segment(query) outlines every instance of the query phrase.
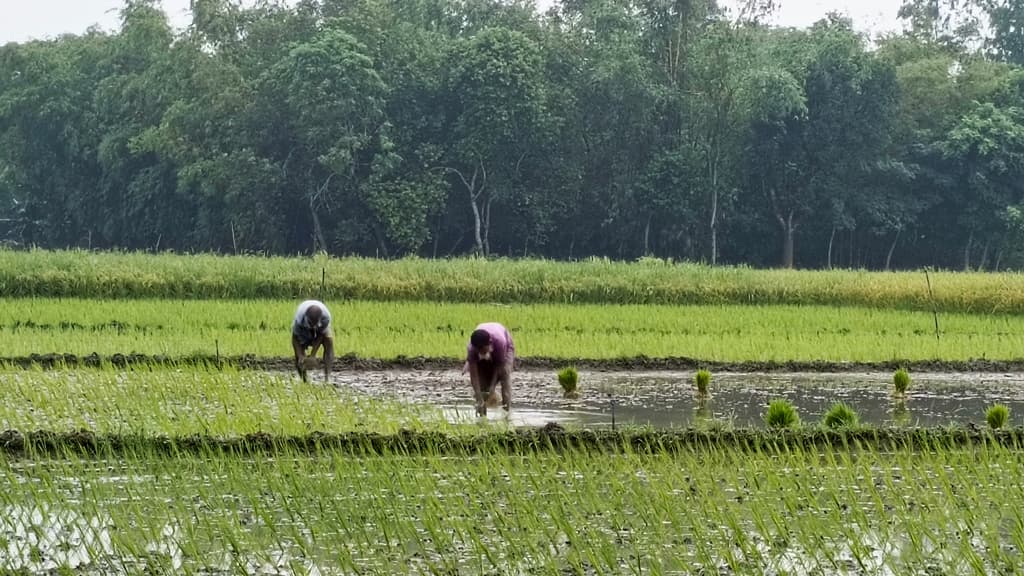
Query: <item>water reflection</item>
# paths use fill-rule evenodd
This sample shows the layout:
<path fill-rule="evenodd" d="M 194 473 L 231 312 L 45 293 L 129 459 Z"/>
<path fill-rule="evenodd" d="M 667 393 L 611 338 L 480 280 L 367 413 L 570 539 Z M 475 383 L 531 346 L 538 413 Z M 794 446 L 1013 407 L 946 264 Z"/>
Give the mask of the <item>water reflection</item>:
<path fill-rule="evenodd" d="M 912 374 L 913 380 L 906 400 L 893 397 L 891 373 L 775 373 L 715 374 L 711 382 L 711 397 L 702 401 L 695 393 L 692 373 L 676 372 L 621 373 L 617 372 L 580 373 L 580 399 L 565 399 L 553 372 L 522 372 L 515 375 L 513 424 L 526 426 L 555 421 L 595 427 L 611 425 L 613 416 L 617 423 L 661 427 L 682 427 L 715 421 L 745 427 L 763 427 L 763 413 L 770 400 L 783 397 L 795 405 L 803 422 L 817 423 L 832 404 L 841 401 L 851 406 L 866 424 L 908 426 L 942 426 L 972 422 L 982 424 L 986 408 L 997 401 L 1010 407 L 1012 426 L 1024 412 L 1024 374 Z M 391 372 L 346 372 L 335 377 L 338 385 L 376 395 L 395 396 L 409 402 L 425 402 L 444 407 L 444 416 L 455 422 L 473 418 L 471 395 L 466 379 L 459 372 Z M 501 414 L 497 409 L 488 419 Z"/>

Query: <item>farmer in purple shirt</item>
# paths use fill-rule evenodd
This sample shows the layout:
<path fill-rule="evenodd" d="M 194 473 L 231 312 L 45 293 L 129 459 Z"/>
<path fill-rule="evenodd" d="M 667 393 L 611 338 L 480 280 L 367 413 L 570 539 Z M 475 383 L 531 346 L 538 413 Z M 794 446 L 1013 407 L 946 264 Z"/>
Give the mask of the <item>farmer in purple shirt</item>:
<path fill-rule="evenodd" d="M 470 337 L 465 368 L 469 373 L 478 416 L 485 416 L 487 411 L 487 402 L 490 398 L 497 383 L 501 382 L 501 399 L 504 410 L 509 413 L 511 406 L 511 381 L 515 351 L 512 339 L 507 329 L 499 323 L 491 322 L 478 325 Z"/>

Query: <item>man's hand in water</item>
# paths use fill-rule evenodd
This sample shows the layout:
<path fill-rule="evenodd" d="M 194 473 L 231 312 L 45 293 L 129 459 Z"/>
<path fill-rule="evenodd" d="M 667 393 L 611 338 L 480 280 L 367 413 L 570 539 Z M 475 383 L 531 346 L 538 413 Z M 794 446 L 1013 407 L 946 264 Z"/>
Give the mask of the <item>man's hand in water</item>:
<path fill-rule="evenodd" d="M 305 356 L 301 353 L 297 353 L 295 358 L 296 368 L 299 374 L 303 381 L 307 381 L 307 374 L 305 364 Z"/>

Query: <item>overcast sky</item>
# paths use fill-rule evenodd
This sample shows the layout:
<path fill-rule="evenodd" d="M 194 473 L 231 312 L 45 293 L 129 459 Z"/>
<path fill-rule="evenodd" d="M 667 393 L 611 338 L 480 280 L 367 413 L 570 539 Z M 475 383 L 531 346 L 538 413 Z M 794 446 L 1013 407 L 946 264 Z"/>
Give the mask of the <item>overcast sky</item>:
<path fill-rule="evenodd" d="M 82 33 L 91 25 L 97 24 L 104 29 L 114 29 L 117 24 L 117 11 L 122 5 L 122 0 L 0 0 L 0 44 L 12 41 L 54 37 L 63 33 Z M 781 7 L 774 18 L 776 25 L 804 27 L 809 25 L 831 11 L 837 11 L 851 17 L 858 29 L 872 33 L 899 29 L 896 13 L 899 3 L 895 0 L 781 0 Z M 183 26 L 189 22 L 188 10 L 189 0 L 163 0 L 163 6 L 176 26 Z M 552 0 L 538 0 L 540 6 L 549 5 Z"/>

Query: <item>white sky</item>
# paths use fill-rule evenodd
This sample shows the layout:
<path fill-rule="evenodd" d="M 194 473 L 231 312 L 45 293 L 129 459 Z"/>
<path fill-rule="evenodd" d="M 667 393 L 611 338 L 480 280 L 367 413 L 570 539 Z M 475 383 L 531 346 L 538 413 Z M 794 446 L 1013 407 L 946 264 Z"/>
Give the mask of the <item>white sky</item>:
<path fill-rule="evenodd" d="M 82 33 L 91 25 L 98 24 L 101 28 L 109 30 L 116 28 L 121 0 L 0 0 L 0 43 L 55 37 L 63 33 Z M 773 23 L 784 26 L 804 27 L 823 17 L 828 11 L 837 11 L 852 18 L 857 29 L 869 32 L 881 32 L 900 29 L 896 14 L 900 3 L 896 0 L 781 0 L 781 6 L 776 15 Z M 183 26 L 189 22 L 189 0 L 163 0 L 163 6 L 175 26 Z M 537 0 L 541 7 L 549 5 L 552 0 Z M 727 5 L 736 0 L 726 0 Z"/>

